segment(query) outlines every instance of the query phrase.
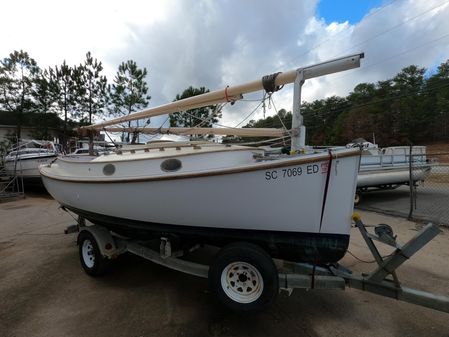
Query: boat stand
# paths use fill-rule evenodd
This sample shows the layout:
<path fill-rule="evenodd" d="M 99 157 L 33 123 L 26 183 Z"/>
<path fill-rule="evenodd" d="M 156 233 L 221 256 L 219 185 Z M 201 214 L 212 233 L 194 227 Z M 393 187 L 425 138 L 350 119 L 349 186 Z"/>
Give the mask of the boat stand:
<path fill-rule="evenodd" d="M 387 225 L 380 225 L 376 226 L 373 233 L 368 232 L 359 215 L 354 214 L 353 219 L 364 240 L 377 263 L 377 268 L 367 274 L 356 275 L 350 270 L 338 264 L 319 266 L 302 263 L 283 262 L 282 266 L 278 268 L 279 288 L 288 291 L 290 295 L 293 289 L 344 289 L 348 287 L 407 302 L 444 312 L 449 313 L 449 297 L 402 286 L 395 272 L 397 268 L 410 258 L 442 231 L 435 224 L 428 224 L 403 246 L 397 243 L 391 227 Z M 115 258 L 123 253 L 128 252 L 169 268 L 192 275 L 208 278 L 210 266 L 184 260 L 179 258 L 199 248 L 199 246 L 192 247 L 189 251 L 173 251 L 169 238 L 161 238 L 159 250 L 153 249 L 142 243 L 119 236 L 98 225 L 87 225 L 85 220 L 80 217 L 77 225 L 68 226 L 65 233 L 79 232 L 78 241 L 83 232 L 89 232 L 95 241 L 102 256 L 107 260 Z M 386 257 L 382 257 L 373 241 L 377 241 L 395 248 L 394 252 Z"/>
<path fill-rule="evenodd" d="M 12 176 L 7 174 L 5 168 L 0 168 L 0 202 L 6 201 L 10 201 L 15 200 L 21 198 L 25 198 L 24 187 L 23 176 L 16 174 Z"/>

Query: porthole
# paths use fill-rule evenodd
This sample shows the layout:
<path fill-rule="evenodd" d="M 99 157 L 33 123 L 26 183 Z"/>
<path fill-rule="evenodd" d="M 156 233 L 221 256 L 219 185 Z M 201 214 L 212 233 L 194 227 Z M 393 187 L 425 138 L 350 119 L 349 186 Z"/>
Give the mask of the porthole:
<path fill-rule="evenodd" d="M 112 164 L 107 164 L 103 167 L 103 171 L 104 175 L 105 175 L 109 176 L 114 174 L 115 172 L 115 166 Z"/>
<path fill-rule="evenodd" d="M 180 160 L 176 159 L 167 159 L 162 162 L 160 166 L 161 168 L 161 170 L 168 172 L 173 172 L 178 170 L 182 167 L 182 163 Z"/>

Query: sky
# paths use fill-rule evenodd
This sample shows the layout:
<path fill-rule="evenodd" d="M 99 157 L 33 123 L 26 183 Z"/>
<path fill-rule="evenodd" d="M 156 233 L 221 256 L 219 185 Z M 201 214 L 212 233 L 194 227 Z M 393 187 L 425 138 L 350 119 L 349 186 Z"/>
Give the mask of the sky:
<path fill-rule="evenodd" d="M 83 62 L 87 51 L 103 63 L 110 84 L 120 63 L 130 59 L 135 60 L 139 66 L 148 70 L 147 80 L 151 97 L 150 106 L 160 105 L 171 101 L 188 86 L 202 86 L 214 90 L 254 80 L 278 71 L 287 71 L 326 60 L 363 51 L 365 55 L 360 68 L 307 81 L 303 87 L 302 99 L 309 101 L 337 95 L 346 96 L 358 83 L 379 81 L 392 77 L 404 67 L 413 64 L 432 69 L 449 58 L 449 0 L 300 0 L 168 0 L 162 1 L 74 0 L 23 0 L 19 3 L 11 1 L 2 3 L 2 12 L 7 14 L 0 21 L 0 58 L 7 57 L 12 51 L 21 49 L 28 52 L 42 68 L 59 65 L 65 60 L 73 66 Z M 220 124 L 234 127 L 254 109 L 263 93 L 259 92 L 246 97 L 246 101 L 225 107 Z M 292 86 L 287 86 L 272 96 L 275 103 L 267 108 L 266 115 L 273 115 L 279 108 L 292 109 Z M 263 117 L 263 110 L 257 109 L 246 121 Z M 151 126 L 159 126 L 167 117 L 152 118 Z"/>
<path fill-rule="evenodd" d="M 326 23 L 339 22 L 344 22 L 348 21 L 351 25 L 355 24 L 361 20 L 371 9 L 381 7 L 383 3 L 388 4 L 391 0 L 387 2 L 380 0 L 322 0 L 318 2 L 317 12 L 317 16 L 324 19 Z"/>

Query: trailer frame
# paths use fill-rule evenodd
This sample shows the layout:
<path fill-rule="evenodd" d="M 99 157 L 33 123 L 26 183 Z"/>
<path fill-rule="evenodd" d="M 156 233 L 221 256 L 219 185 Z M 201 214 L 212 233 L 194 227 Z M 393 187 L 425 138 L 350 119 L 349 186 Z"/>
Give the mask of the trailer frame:
<path fill-rule="evenodd" d="M 315 290 L 320 289 L 339 289 L 352 288 L 382 296 L 387 297 L 444 312 L 449 313 L 449 297 L 442 295 L 402 286 L 396 273 L 397 269 L 441 232 L 437 225 L 430 223 L 425 226 L 411 239 L 403 245 L 398 244 L 390 226 L 386 225 L 375 226 L 374 233 L 370 233 L 358 214 L 354 212 L 352 219 L 359 230 L 369 250 L 377 263 L 377 267 L 369 273 L 357 275 L 347 268 L 339 264 L 321 265 L 315 265 L 303 263 L 284 262 L 280 271 L 278 267 L 279 290 L 285 290 L 290 294 L 295 289 Z M 126 252 L 136 255 L 160 265 L 188 274 L 208 279 L 210 266 L 185 260 L 179 258 L 199 248 L 198 244 L 187 251 L 179 250 L 174 250 L 169 237 L 161 237 L 158 251 L 145 245 L 140 242 L 120 236 L 99 225 L 88 225 L 85 219 L 79 217 L 78 223 L 67 228 L 65 233 L 79 232 L 78 239 L 82 233 L 87 231 L 94 237 L 99 250 L 104 259 L 113 259 Z M 387 257 L 382 257 L 374 241 L 391 246 L 396 249 Z"/>

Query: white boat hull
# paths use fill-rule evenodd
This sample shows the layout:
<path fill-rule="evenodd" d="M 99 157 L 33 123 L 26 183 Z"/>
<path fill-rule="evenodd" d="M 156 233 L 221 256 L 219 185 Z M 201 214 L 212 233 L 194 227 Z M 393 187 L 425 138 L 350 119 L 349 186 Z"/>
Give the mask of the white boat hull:
<path fill-rule="evenodd" d="M 17 161 L 5 161 L 5 173 L 10 176 L 15 176 L 22 177 L 25 179 L 40 179 L 40 173 L 38 167 L 41 165 L 47 165 L 54 161 L 57 156 L 55 155 L 45 156 L 33 158 L 17 159 Z"/>
<path fill-rule="evenodd" d="M 310 240 L 321 235 L 331 240 L 337 238 L 334 244 L 338 246 L 338 240 L 343 239 L 338 259 L 344 255 L 349 236 L 359 157 L 354 155 L 333 159 L 329 176 L 327 172 L 330 157 L 325 154 L 306 161 L 294 157 L 270 162 L 263 162 L 229 168 L 187 173 L 183 175 L 151 177 L 135 179 L 75 179 L 52 175 L 52 167 L 41 167 L 44 184 L 51 195 L 63 205 L 95 223 L 100 223 L 118 231 L 122 230 L 127 233 L 134 231 L 141 235 L 144 230 L 152 231 L 189 232 L 193 234 L 211 236 L 215 232 L 224 237 L 231 231 L 232 235 L 263 236 L 265 241 L 282 237 L 281 241 L 290 241 L 292 248 L 296 243 L 302 246 L 301 239 Z M 162 158 L 134 163 L 133 168 L 148 166 L 153 162 L 158 168 Z M 61 167 L 55 167 L 54 172 L 63 173 L 65 164 L 61 162 Z M 190 158 L 195 163 L 195 158 L 185 157 L 184 162 L 187 170 Z M 120 163 L 115 162 L 116 172 L 120 171 Z M 95 175 L 96 169 L 93 164 L 89 169 Z M 77 170 L 81 172 L 85 164 L 80 164 Z M 130 163 L 122 162 L 123 167 Z M 97 170 L 104 166 L 104 161 Z"/>
<path fill-rule="evenodd" d="M 410 183 L 410 170 L 408 166 L 404 166 L 400 167 L 369 169 L 364 170 L 361 166 L 357 180 L 357 185 L 359 188 L 368 187 L 374 187 L 392 185 L 398 185 Z M 424 181 L 431 171 L 430 165 L 421 165 L 412 169 L 412 178 L 413 182 L 420 181 Z"/>

